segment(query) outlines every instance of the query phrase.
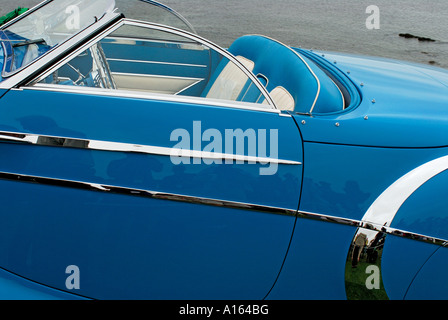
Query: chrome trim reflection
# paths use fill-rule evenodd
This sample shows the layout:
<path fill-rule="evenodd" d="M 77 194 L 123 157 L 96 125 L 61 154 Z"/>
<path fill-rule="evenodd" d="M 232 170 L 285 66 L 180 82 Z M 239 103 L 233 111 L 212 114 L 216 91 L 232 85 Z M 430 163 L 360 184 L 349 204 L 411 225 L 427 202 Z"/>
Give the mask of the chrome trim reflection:
<path fill-rule="evenodd" d="M 371 223 L 379 225 L 390 226 L 397 212 L 404 203 L 415 191 L 432 178 L 442 172 L 448 170 L 448 156 L 445 156 L 426 163 L 409 172 L 395 182 L 382 193 L 374 202 L 367 211 L 362 220 Z"/>
<path fill-rule="evenodd" d="M 298 211 L 298 217 L 300 218 L 312 220 L 318 220 L 318 221 L 334 223 L 339 224 L 355 227 L 361 226 L 361 222 L 357 220 L 339 217 L 321 214 L 303 211 Z"/>
<path fill-rule="evenodd" d="M 173 62 L 153 61 L 147 60 L 149 61 L 141 60 L 122 59 L 112 58 L 107 58 L 107 61 L 120 62 L 133 63 L 152 64 L 166 65 L 177 66 L 193 67 L 200 68 L 207 68 L 207 66 L 205 65 L 195 64 L 179 63 Z"/>
<path fill-rule="evenodd" d="M 358 228 L 356 233 L 357 235 L 360 228 L 365 232 L 371 234 L 382 233 L 396 236 L 412 240 L 419 241 L 436 245 L 441 246 L 448 246 L 448 239 L 444 239 L 402 230 L 396 228 L 388 227 L 354 219 L 345 218 L 334 216 L 322 214 L 303 211 L 298 211 L 298 218 L 316 220 L 324 222 L 334 223 Z M 371 235 L 369 239 L 372 239 Z M 356 238 L 356 234 L 354 238 Z"/>
<path fill-rule="evenodd" d="M 353 238 L 347 258 L 345 273 L 347 299 L 379 299 L 386 300 L 388 297 L 382 281 L 381 262 L 383 249 L 387 234 L 389 234 L 401 237 L 433 244 L 440 246 L 447 246 L 447 240 L 395 229 L 390 227 L 397 213 L 401 207 L 410 196 L 423 185 L 438 174 L 448 170 L 448 155 L 440 158 L 430 161 L 414 169 L 403 176 L 387 188 L 373 203 L 369 208 L 362 219 L 362 223 L 358 228 Z M 359 283 L 360 279 L 366 279 L 366 268 L 374 266 L 379 274 L 380 283 L 378 289 L 374 290 L 367 288 L 366 283 Z"/>
<path fill-rule="evenodd" d="M 271 158 L 222 153 L 201 151 L 184 149 L 134 144 L 126 143 L 84 139 L 72 138 L 56 136 L 0 131 L 0 143 L 5 142 L 22 143 L 42 146 L 75 148 L 105 151 L 139 153 L 165 156 L 219 160 L 241 161 L 251 163 L 259 163 L 264 164 L 269 163 L 289 165 L 301 165 L 301 162 Z"/>
<path fill-rule="evenodd" d="M 21 174 L 8 172 L 0 172 L 0 179 L 41 184 L 103 192 L 144 197 L 206 205 L 217 206 L 229 208 L 249 210 L 281 215 L 294 216 L 298 218 L 338 224 L 354 227 L 357 227 L 365 232 L 369 231 L 371 233 L 370 238 L 377 233 L 389 234 L 414 240 L 433 244 L 441 246 L 448 246 L 448 240 L 422 235 L 393 228 L 377 226 L 354 219 L 343 218 L 334 216 L 285 208 L 247 203 L 201 197 L 162 192 L 151 190 L 139 189 L 88 182 L 63 179 Z"/>
<path fill-rule="evenodd" d="M 0 179 L 5 180 L 33 183 L 54 186 L 81 189 L 85 190 L 110 193 L 133 196 L 137 196 L 154 199 L 165 200 L 213 206 L 262 212 L 281 215 L 292 216 L 296 215 L 297 210 L 276 207 L 252 204 L 225 200 L 221 200 L 209 198 L 183 195 L 149 190 L 139 189 L 80 181 L 61 179 L 4 172 L 0 172 Z"/>
<path fill-rule="evenodd" d="M 378 231 L 362 228 L 358 228 L 352 241 L 347 257 L 345 269 L 345 286 L 347 299 L 352 300 L 387 300 L 389 299 L 382 280 L 381 263 L 383 250 L 386 236 L 388 233 L 386 229 Z M 377 273 L 377 278 L 373 278 L 377 283 L 370 287 L 368 286 L 369 276 L 368 268 Z"/>
<path fill-rule="evenodd" d="M 214 107 L 223 107 L 242 110 L 249 110 L 275 114 L 281 114 L 280 109 L 272 109 L 267 105 L 259 103 L 252 103 L 239 101 L 235 101 L 205 98 L 201 97 L 185 96 L 148 92 L 118 89 L 114 90 L 108 89 L 79 86 L 75 86 L 52 84 L 37 83 L 27 87 L 21 87 L 18 89 L 11 89 L 14 90 L 31 90 L 57 92 L 67 93 L 82 94 L 97 96 L 101 96 L 127 98 L 173 102 L 192 104 Z"/>
<path fill-rule="evenodd" d="M 132 73 L 118 72 L 112 72 L 112 75 L 121 76 L 141 77 L 142 78 L 152 78 L 167 79 L 171 79 L 190 80 L 201 81 L 205 79 L 201 78 L 186 77 L 176 76 L 167 75 L 147 74 Z"/>

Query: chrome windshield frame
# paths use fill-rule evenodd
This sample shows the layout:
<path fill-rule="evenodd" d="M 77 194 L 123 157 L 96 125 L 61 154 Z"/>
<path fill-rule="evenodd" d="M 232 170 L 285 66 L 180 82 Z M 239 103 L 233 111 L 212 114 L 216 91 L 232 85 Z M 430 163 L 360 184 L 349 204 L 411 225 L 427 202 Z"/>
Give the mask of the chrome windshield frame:
<path fill-rule="evenodd" d="M 206 46 L 216 51 L 233 63 L 256 85 L 266 100 L 267 104 L 265 109 L 270 110 L 279 110 L 276 106 L 273 100 L 266 89 L 252 72 L 247 69 L 239 60 L 228 51 L 222 48 L 210 41 L 197 35 L 184 30 L 164 25 L 124 18 L 122 18 L 110 26 L 70 53 L 62 58 L 51 66 L 38 74 L 35 74 L 33 78 L 27 81 L 26 85 L 32 84 L 37 82 L 49 75 L 70 60 L 80 53 L 84 51 L 89 47 L 121 27 L 125 25 L 147 28 L 164 32 L 166 32 L 192 40 Z M 0 83 L 0 90 L 2 87 L 2 83 Z M 21 84 L 24 84 L 22 80 Z M 19 84 L 18 82 L 15 85 Z"/>

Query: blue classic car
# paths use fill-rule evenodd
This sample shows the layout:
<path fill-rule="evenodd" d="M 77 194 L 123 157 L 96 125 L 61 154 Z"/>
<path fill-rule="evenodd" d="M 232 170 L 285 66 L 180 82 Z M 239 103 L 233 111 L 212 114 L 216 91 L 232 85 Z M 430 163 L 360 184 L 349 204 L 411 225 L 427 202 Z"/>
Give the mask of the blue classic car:
<path fill-rule="evenodd" d="M 0 299 L 208 299 L 212 300 L 381 299 L 448 299 L 448 170 L 448 73 L 445 69 L 394 61 L 293 48 L 268 37 L 250 34 L 237 39 L 226 50 L 197 35 L 193 27 L 175 11 L 155 1 L 137 1 L 131 6 L 149 21 L 134 20 L 126 12 L 131 4 L 110 0 L 47 0 L 1 27 L 0 130 Z"/>

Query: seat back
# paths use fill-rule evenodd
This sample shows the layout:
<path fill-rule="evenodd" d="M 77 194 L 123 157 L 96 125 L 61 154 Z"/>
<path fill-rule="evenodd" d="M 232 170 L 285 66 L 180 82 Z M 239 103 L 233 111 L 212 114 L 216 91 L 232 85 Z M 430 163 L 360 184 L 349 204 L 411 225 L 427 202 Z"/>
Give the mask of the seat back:
<path fill-rule="evenodd" d="M 240 70 L 238 66 L 224 58 L 215 71 L 215 73 L 208 85 L 203 92 L 204 97 L 213 99 L 238 100 L 249 79 L 245 73 Z M 255 66 L 254 62 L 241 56 L 235 57 L 251 72 Z"/>
<path fill-rule="evenodd" d="M 266 79 L 266 88 L 279 109 L 307 113 L 312 111 L 325 113 L 329 112 L 342 110 L 344 106 L 342 94 L 338 88 L 334 83 L 324 72 L 305 57 L 288 47 L 276 41 L 266 37 L 257 35 L 249 35 L 238 38 L 230 47 L 229 52 L 236 56 L 241 56 L 253 62 L 254 66 L 252 72 L 257 76 Z"/>

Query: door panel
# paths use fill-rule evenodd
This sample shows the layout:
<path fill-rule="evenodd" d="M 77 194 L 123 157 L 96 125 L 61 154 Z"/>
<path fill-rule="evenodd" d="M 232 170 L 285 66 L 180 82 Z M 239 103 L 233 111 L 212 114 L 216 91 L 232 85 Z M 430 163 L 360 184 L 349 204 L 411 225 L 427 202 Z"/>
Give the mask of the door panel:
<path fill-rule="evenodd" d="M 42 145 L 0 140 L 0 183 L 3 208 L 0 212 L 0 266 L 19 275 L 50 286 L 93 298 L 200 299 L 261 299 L 268 293 L 280 270 L 291 236 L 299 199 L 302 174 L 302 153 L 300 135 L 292 118 L 274 113 L 173 102 L 24 89 L 9 91 L 0 102 L 0 131 L 38 135 Z M 173 148 L 180 141 L 172 138 L 174 132 L 189 132 L 191 149 L 206 151 L 211 142 L 204 133 L 221 133 L 223 149 L 226 141 L 226 129 L 256 134 L 257 143 L 262 143 L 262 129 L 267 131 L 267 149 L 264 156 L 274 156 L 277 148 L 279 159 L 294 161 L 294 164 L 279 164 L 271 175 L 259 174 L 273 164 L 247 163 L 212 163 L 199 159 L 182 158 L 185 163 L 174 164 L 180 158 L 139 152 L 109 151 L 90 148 L 91 140 L 134 145 Z M 80 272 L 80 288 L 68 289 L 66 267 L 76 265 Z M 278 145 L 270 144 L 270 136 L 275 137 L 275 129 L 278 134 Z M 241 154 L 235 137 L 232 153 Z M 243 152 L 250 150 L 247 143 Z"/>

